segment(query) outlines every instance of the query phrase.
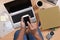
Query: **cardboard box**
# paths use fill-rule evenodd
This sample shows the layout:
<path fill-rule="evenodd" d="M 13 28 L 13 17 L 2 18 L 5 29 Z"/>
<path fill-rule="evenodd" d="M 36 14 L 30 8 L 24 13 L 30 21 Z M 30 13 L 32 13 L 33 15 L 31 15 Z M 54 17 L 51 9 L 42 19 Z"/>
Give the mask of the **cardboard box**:
<path fill-rule="evenodd" d="M 41 22 L 41 26 L 42 30 L 46 30 L 47 29 L 56 27 L 60 26 L 60 16 L 59 7 L 57 6 L 53 7 L 47 9 L 41 10 L 40 9 L 38 13 L 40 22 Z"/>

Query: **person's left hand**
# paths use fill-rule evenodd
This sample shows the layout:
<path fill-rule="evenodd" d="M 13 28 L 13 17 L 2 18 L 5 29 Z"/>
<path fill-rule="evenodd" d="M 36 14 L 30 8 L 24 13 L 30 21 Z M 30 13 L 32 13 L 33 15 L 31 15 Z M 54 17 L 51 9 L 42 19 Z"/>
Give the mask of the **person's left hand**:
<path fill-rule="evenodd" d="M 23 21 L 23 16 L 21 19 L 21 24 L 20 22 L 21 26 L 21 29 L 24 29 L 26 33 L 29 33 L 29 28 L 26 28 L 25 23 Z"/>
<path fill-rule="evenodd" d="M 25 27 L 25 23 L 23 21 L 23 16 L 21 19 L 21 23 L 20 23 L 21 25 L 21 29 L 27 29 Z"/>

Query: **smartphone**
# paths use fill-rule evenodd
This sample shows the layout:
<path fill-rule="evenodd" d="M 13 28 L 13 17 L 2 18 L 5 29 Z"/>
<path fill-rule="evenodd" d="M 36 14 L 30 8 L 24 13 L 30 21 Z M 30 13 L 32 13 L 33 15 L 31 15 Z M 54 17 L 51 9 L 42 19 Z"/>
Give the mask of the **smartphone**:
<path fill-rule="evenodd" d="M 23 18 L 23 20 L 26 26 L 28 26 L 28 23 L 27 22 L 31 23 L 30 22 L 29 15 L 24 15 Z"/>
<path fill-rule="evenodd" d="M 53 37 L 54 33 L 52 30 L 51 32 L 47 34 L 46 38 L 49 40 Z"/>

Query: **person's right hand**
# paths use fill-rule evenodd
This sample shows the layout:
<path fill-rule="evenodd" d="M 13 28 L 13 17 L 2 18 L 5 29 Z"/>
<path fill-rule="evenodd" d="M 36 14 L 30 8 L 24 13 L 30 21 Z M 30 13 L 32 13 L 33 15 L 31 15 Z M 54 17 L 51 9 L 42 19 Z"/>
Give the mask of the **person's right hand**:
<path fill-rule="evenodd" d="M 29 16 L 30 22 L 31 23 L 27 22 L 28 23 L 28 27 L 29 27 L 31 33 L 34 34 L 38 32 L 37 29 L 38 31 L 38 23 L 36 22 L 32 22 L 30 17 Z"/>
<path fill-rule="evenodd" d="M 31 23 L 27 22 L 28 24 L 29 29 L 32 34 L 36 39 L 37 40 L 42 40 L 41 36 L 39 35 L 38 28 L 38 23 L 37 22 L 33 23 L 31 21 L 30 19 L 30 21 Z"/>

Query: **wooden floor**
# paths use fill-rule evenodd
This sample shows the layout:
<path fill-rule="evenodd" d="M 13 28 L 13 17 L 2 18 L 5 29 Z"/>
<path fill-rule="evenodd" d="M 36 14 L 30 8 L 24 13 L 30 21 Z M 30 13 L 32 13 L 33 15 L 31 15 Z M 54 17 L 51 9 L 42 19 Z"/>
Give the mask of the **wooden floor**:
<path fill-rule="evenodd" d="M 18 30 L 20 29 L 17 29 L 13 30 L 13 31 L 2 38 L 0 38 L 0 40 L 13 40 L 14 36 L 14 33 Z"/>

